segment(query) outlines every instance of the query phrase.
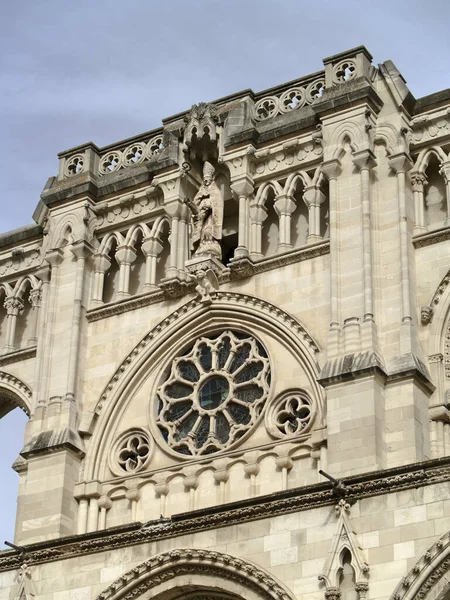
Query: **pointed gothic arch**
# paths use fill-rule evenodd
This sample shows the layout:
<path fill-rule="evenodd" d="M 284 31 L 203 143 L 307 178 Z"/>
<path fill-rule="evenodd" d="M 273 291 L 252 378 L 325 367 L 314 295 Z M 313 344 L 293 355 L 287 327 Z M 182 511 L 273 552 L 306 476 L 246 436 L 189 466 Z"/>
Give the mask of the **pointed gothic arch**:
<path fill-rule="evenodd" d="M 390 600 L 437 600 L 444 597 L 450 590 L 450 583 L 447 575 L 450 570 L 450 531 L 449 530 L 427 549 L 428 550 L 420 557 L 409 571 L 401 580 L 390 597 Z"/>
<path fill-rule="evenodd" d="M 9 373 L 0 370 L 0 418 L 4 416 L 9 412 L 15 408 L 18 407 L 25 412 L 27 416 L 30 416 L 31 412 L 32 391 L 24 382 L 17 377 Z"/>
<path fill-rule="evenodd" d="M 146 593 L 146 597 L 164 600 L 177 597 L 177 588 L 180 595 L 189 592 L 196 592 L 200 595 L 205 592 L 209 595 L 213 592 L 220 597 L 250 600 L 293 600 L 294 596 L 281 582 L 268 572 L 252 563 L 230 555 L 214 551 L 198 549 L 176 549 L 158 555 L 151 558 L 124 574 L 97 596 L 96 600 L 117 600 L 121 598 L 133 600 Z"/>
<path fill-rule="evenodd" d="M 117 417 L 124 411 L 127 404 L 148 377 L 150 371 L 156 371 L 169 354 L 175 353 L 196 338 L 224 328 L 234 328 L 252 335 L 259 333 L 275 337 L 298 362 L 302 367 L 318 404 L 317 420 L 323 420 L 323 391 L 317 382 L 319 371 L 319 366 L 316 359 L 320 349 L 303 325 L 291 315 L 262 299 L 235 293 L 217 292 L 213 304 L 206 306 L 196 299 L 190 301 L 172 313 L 150 331 L 127 356 L 118 368 L 104 389 L 95 409 L 97 420 L 86 459 L 85 476 L 87 480 L 99 477 L 99 470 L 105 466 L 102 457 L 106 455 L 111 442 Z"/>

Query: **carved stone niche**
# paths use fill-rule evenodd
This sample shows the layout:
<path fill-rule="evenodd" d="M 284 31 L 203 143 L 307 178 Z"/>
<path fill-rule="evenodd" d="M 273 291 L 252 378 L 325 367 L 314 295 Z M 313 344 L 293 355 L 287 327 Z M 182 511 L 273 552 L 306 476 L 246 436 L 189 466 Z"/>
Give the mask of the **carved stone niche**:
<path fill-rule="evenodd" d="M 217 160 L 219 153 L 218 147 L 219 135 L 221 130 L 220 123 L 215 106 L 208 103 L 201 102 L 192 106 L 190 113 L 185 118 L 185 124 L 183 150 L 189 160 L 194 161 L 198 159 L 204 162 L 208 160 Z"/>

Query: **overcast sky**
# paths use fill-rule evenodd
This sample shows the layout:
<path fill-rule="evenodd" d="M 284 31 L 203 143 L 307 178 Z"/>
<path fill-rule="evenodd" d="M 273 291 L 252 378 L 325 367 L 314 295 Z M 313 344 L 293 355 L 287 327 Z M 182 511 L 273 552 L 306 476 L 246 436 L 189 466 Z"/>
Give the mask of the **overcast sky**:
<path fill-rule="evenodd" d="M 72 2 L 49 0 L 4 0 L 0 7 L 0 138 L 1 142 L 0 231 L 6 231 L 32 222 L 31 216 L 48 177 L 57 174 L 57 153 L 88 141 L 102 146 L 160 126 L 161 119 L 189 108 L 194 103 L 211 100 L 247 88 L 258 91 L 322 69 L 322 59 L 363 43 L 373 55 L 375 65 L 390 58 L 403 74 L 413 95 L 420 97 L 450 87 L 450 2 L 446 0 L 130 0 L 79 0 Z M 20 418 L 13 415 L 0 422 L 0 464 L 5 474 L 21 447 Z M 12 503 L 5 496 L 11 488 L 2 476 L 0 540 L 12 538 Z"/>

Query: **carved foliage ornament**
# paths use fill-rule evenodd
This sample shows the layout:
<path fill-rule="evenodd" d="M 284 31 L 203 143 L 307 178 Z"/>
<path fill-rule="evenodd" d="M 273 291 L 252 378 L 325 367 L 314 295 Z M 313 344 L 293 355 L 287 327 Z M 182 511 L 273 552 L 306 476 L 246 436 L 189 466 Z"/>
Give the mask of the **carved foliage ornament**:
<path fill-rule="evenodd" d="M 201 338 L 188 350 L 173 360 L 168 374 L 158 390 L 158 406 L 157 425 L 164 439 L 172 449 L 185 456 L 212 454 L 233 445 L 253 426 L 261 412 L 269 391 L 270 381 L 270 365 L 266 351 L 260 343 L 249 335 L 237 332 L 227 331 L 219 335 Z"/>

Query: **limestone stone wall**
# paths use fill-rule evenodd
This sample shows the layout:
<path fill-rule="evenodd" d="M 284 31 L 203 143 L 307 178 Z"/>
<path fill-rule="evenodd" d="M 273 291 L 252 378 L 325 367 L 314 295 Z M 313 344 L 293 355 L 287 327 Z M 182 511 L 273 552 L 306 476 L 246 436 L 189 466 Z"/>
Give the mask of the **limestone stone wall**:
<path fill-rule="evenodd" d="M 60 153 L 58 174 L 48 180 L 33 216 L 37 224 L 0 236 L 0 417 L 17 405 L 29 414 L 22 450 L 14 465 L 20 479 L 15 542 L 26 547 L 30 565 L 17 570 L 24 556 L 15 552 L 0 554 L 0 569 L 7 598 L 59 595 L 73 599 L 137 596 L 177 599 L 180 585 L 195 597 L 197 589 L 247 598 L 324 597 L 328 600 L 378 598 L 408 599 L 443 594 L 447 541 L 437 541 L 447 530 L 448 457 L 450 452 L 450 297 L 448 251 L 450 236 L 450 95 L 447 90 L 416 100 L 391 60 L 374 67 L 370 53 L 362 46 L 325 59 L 323 70 L 261 93 L 248 92 L 193 106 L 188 112 L 165 119 L 163 128 L 101 148 L 91 143 Z M 205 199 L 203 229 L 199 229 L 197 200 Z M 169 553 L 175 548 L 199 550 L 195 553 Z M 110 588 L 112 581 L 134 569 Z"/>

